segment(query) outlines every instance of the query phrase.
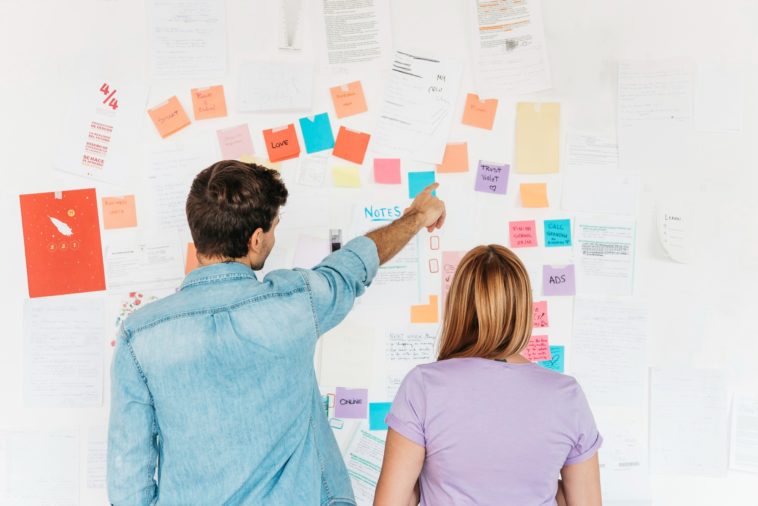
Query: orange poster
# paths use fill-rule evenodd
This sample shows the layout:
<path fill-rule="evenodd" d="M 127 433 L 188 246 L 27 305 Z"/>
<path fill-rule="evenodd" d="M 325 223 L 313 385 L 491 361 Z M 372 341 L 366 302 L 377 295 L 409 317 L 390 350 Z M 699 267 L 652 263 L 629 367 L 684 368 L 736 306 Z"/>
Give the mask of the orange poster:
<path fill-rule="evenodd" d="M 105 281 L 96 193 L 95 188 L 67 191 L 20 195 L 20 203 L 27 272 L 29 297 L 39 297 L 105 290 Z"/>

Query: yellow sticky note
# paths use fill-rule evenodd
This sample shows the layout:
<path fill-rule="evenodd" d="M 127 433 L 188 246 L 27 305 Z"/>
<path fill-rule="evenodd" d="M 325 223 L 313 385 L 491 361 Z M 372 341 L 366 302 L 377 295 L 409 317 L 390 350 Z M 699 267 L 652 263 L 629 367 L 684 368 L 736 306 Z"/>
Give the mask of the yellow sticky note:
<path fill-rule="evenodd" d="M 438 323 L 438 295 L 429 295 L 429 304 L 412 305 L 410 309 L 412 323 Z"/>
<path fill-rule="evenodd" d="M 135 201 L 135 197 L 132 195 L 120 197 L 102 197 L 103 225 L 105 229 L 128 228 L 137 226 L 137 219 Z"/>
<path fill-rule="evenodd" d="M 522 183 L 520 186 L 520 194 L 522 206 L 526 208 L 543 208 L 549 206 L 548 200 L 546 183 Z"/>
<path fill-rule="evenodd" d="M 541 173 L 557 173 L 559 169 L 560 125 L 560 103 L 542 103 L 524 102 L 517 105 L 515 156 L 516 155 L 515 172 L 520 173 L 532 174 Z"/>
<path fill-rule="evenodd" d="M 360 174 L 357 167 L 341 167 L 333 167 L 331 171 L 333 183 L 335 187 L 344 187 L 357 188 L 361 186 Z"/>

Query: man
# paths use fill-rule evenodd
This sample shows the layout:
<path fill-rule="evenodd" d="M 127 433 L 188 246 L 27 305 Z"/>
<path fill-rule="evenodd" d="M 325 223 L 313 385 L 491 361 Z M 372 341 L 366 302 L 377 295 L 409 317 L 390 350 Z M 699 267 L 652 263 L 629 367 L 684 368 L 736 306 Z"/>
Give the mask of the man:
<path fill-rule="evenodd" d="M 277 172 L 257 165 L 223 160 L 200 172 L 193 182 L 185 209 L 201 267 L 188 274 L 179 291 L 134 313 L 123 325 L 112 363 L 112 390 L 108 456 L 109 500 L 115 505 L 355 505 L 349 478 L 323 409 L 312 363 L 317 337 L 340 323 L 376 274 L 379 265 L 391 259 L 423 226 L 431 230 L 441 227 L 445 219 L 445 205 L 431 194 L 436 184 L 425 189 L 397 221 L 350 241 L 311 270 L 276 270 L 259 282 L 253 271 L 262 268 L 274 245 L 279 208 L 285 204 L 288 193 Z"/>

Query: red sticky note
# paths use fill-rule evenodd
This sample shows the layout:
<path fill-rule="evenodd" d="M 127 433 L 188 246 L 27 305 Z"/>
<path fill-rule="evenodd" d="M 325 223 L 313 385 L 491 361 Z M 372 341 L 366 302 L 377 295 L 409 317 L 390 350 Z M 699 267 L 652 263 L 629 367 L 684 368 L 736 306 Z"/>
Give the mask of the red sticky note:
<path fill-rule="evenodd" d="M 338 133 L 335 145 L 333 149 L 333 155 L 360 165 L 363 162 L 370 138 L 370 134 L 351 130 L 341 125 Z"/>
<path fill-rule="evenodd" d="M 514 221 L 509 223 L 510 237 L 510 244 L 512 248 L 529 247 L 534 247 L 538 246 L 536 228 L 536 224 L 534 220 L 529 220 L 525 221 Z"/>
<path fill-rule="evenodd" d="M 29 295 L 31 298 L 105 290 L 105 281 L 96 192 L 94 188 L 67 191 L 20 195 L 20 202 Z"/>
<path fill-rule="evenodd" d="M 337 118 L 343 118 L 368 111 L 362 86 L 360 81 L 355 81 L 350 83 L 330 88 L 330 92 L 334 106 L 335 111 Z"/>
<path fill-rule="evenodd" d="M 467 125 L 490 130 L 492 129 L 498 104 L 498 99 L 493 99 L 481 100 L 477 94 L 469 93 L 466 100 L 462 121 L 462 123 Z"/>
<path fill-rule="evenodd" d="M 526 359 L 532 361 L 532 362 L 551 359 L 551 354 L 547 335 L 532 335 L 526 348 L 521 353 Z"/>
<path fill-rule="evenodd" d="M 137 219 L 135 201 L 134 195 L 119 197 L 102 197 L 102 203 L 103 223 L 104 229 L 129 228 L 137 226 Z"/>
<path fill-rule="evenodd" d="M 203 88 L 195 88 L 191 90 L 194 116 L 196 120 L 207 119 L 227 116 L 227 111 L 223 86 L 220 85 Z"/>
<path fill-rule="evenodd" d="M 394 158 L 378 158 L 374 160 L 374 179 L 376 183 L 385 184 L 401 184 L 401 174 L 400 159 Z"/>
<path fill-rule="evenodd" d="M 282 161 L 298 157 L 300 153 L 300 148 L 294 124 L 289 124 L 287 126 L 264 130 L 263 133 L 264 139 L 268 153 L 269 161 L 274 162 Z"/>
<path fill-rule="evenodd" d="M 549 326 L 547 301 L 539 301 L 533 303 L 533 328 L 543 328 Z"/>
<path fill-rule="evenodd" d="M 522 183 L 520 186 L 520 194 L 522 206 L 526 208 L 541 208 L 548 207 L 548 200 L 546 183 Z"/>
<path fill-rule="evenodd" d="M 170 136 L 190 124 L 191 122 L 186 112 L 176 96 L 173 97 L 153 108 L 147 111 L 154 124 L 160 136 L 163 138 Z"/>
<path fill-rule="evenodd" d="M 185 275 L 187 274 L 199 266 L 199 262 L 197 256 L 197 252 L 194 243 L 191 242 L 187 244 L 185 266 Z"/>
<path fill-rule="evenodd" d="M 459 143 L 447 143 L 443 159 L 442 164 L 435 166 L 438 173 L 466 172 L 469 171 L 467 142 L 461 142 Z"/>

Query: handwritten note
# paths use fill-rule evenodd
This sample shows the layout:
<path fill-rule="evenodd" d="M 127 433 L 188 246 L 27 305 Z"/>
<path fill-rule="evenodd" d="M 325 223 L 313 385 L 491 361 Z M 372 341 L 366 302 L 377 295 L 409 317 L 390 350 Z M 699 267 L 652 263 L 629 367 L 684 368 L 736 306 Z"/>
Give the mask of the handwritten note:
<path fill-rule="evenodd" d="M 103 225 L 105 229 L 128 228 L 137 227 L 137 218 L 135 200 L 134 195 L 119 197 L 102 197 Z"/>
<path fill-rule="evenodd" d="M 300 148 L 295 129 L 294 124 L 290 124 L 286 126 L 264 130 L 263 134 L 269 158 L 273 162 L 282 161 L 298 157 L 300 153 Z"/>
<path fill-rule="evenodd" d="M 314 70 L 312 63 L 292 61 L 286 62 L 281 61 L 277 62 L 245 61 L 240 64 L 239 70 L 238 105 L 240 112 L 258 112 L 304 110 L 312 110 Z"/>
<path fill-rule="evenodd" d="M 520 196 L 523 208 L 544 208 L 549 206 L 546 183 L 522 183 L 520 186 Z"/>
<path fill-rule="evenodd" d="M 442 251 L 442 286 L 443 308 L 451 286 L 454 275 L 458 265 L 466 253 L 462 251 Z"/>
<path fill-rule="evenodd" d="M 335 398 L 335 416 L 338 418 L 363 419 L 367 418 L 368 404 L 368 390 L 359 388 L 353 389 L 337 387 Z"/>
<path fill-rule="evenodd" d="M 562 373 L 564 372 L 565 355 L 565 348 L 563 345 L 555 346 L 549 346 L 550 358 L 545 360 L 541 360 L 536 363 L 541 366 L 554 371 Z"/>
<path fill-rule="evenodd" d="M 428 186 L 435 182 L 435 171 L 424 171 L 422 172 L 408 172 L 409 198 L 413 199 Z M 431 193 L 436 196 L 436 190 Z"/>
<path fill-rule="evenodd" d="M 335 187 L 352 188 L 359 188 L 361 185 L 360 173 L 357 167 L 350 167 L 339 166 L 331 168 L 332 180 Z"/>
<path fill-rule="evenodd" d="M 297 182 L 303 185 L 316 187 L 320 187 L 324 185 L 328 172 L 328 166 L 329 156 L 310 156 L 301 158 Z"/>
<path fill-rule="evenodd" d="M 571 224 L 570 219 L 561 219 L 557 220 L 544 220 L 544 227 L 545 247 L 556 247 L 571 246 Z"/>
<path fill-rule="evenodd" d="M 548 312 L 548 308 L 547 301 L 538 301 L 533 303 L 533 328 L 543 328 L 549 326 Z"/>
<path fill-rule="evenodd" d="M 468 163 L 468 146 L 467 142 L 458 142 L 454 143 L 447 143 L 446 146 L 442 163 L 437 165 L 436 169 L 438 173 L 467 172 L 469 168 Z"/>
<path fill-rule="evenodd" d="M 575 272 L 574 265 L 559 266 L 543 265 L 543 295 L 548 296 L 566 296 L 575 295 Z"/>
<path fill-rule="evenodd" d="M 526 348 L 522 351 L 522 355 L 527 359 L 533 362 L 543 360 L 549 360 L 551 357 L 550 348 L 548 342 L 548 335 L 532 335 Z"/>
<path fill-rule="evenodd" d="M 253 144 L 249 128 L 247 124 L 243 124 L 236 126 L 218 130 L 217 135 L 222 157 L 227 160 L 242 160 L 242 158 L 254 155 L 254 151 Z"/>
<path fill-rule="evenodd" d="M 517 104 L 516 135 L 516 172 L 521 173 L 533 174 L 540 173 L 557 173 L 559 169 L 560 131 L 560 103 L 537 103 L 527 102 Z"/>
<path fill-rule="evenodd" d="M 467 94 L 462 121 L 463 124 L 484 129 L 492 130 L 498 103 L 497 99 L 480 100 L 479 95 L 472 93 Z"/>
<path fill-rule="evenodd" d="M 360 165 L 363 162 L 370 139 L 370 134 L 356 131 L 341 126 L 339 130 L 333 152 L 333 156 L 347 160 Z"/>
<path fill-rule="evenodd" d="M 507 192 L 510 167 L 508 164 L 501 164 L 479 160 L 475 182 L 475 191 L 499 194 L 506 194 Z"/>
<path fill-rule="evenodd" d="M 369 426 L 370 430 L 387 430 L 388 428 L 385 420 L 391 408 L 392 404 L 391 402 L 382 402 L 378 403 L 369 403 Z"/>
<path fill-rule="evenodd" d="M 342 118 L 362 113 L 368 110 L 361 82 L 355 81 L 350 83 L 330 88 L 330 92 L 335 111 L 337 118 Z"/>
<path fill-rule="evenodd" d="M 401 170 L 400 159 L 396 158 L 376 158 L 374 161 L 374 182 L 381 184 L 401 184 Z"/>
<path fill-rule="evenodd" d="M 307 153 L 313 153 L 333 148 L 335 143 L 330 120 L 327 112 L 313 116 L 300 118 L 299 121 L 303 138 L 305 143 Z"/>
<path fill-rule="evenodd" d="M 439 319 L 438 312 L 438 295 L 429 295 L 429 304 L 412 305 L 410 311 L 410 317 L 411 323 L 437 323 Z"/>
<path fill-rule="evenodd" d="M 155 107 L 148 110 L 149 115 L 161 137 L 165 138 L 177 132 L 190 124 L 191 122 L 186 112 L 176 96 L 171 97 L 171 98 Z"/>
<path fill-rule="evenodd" d="M 512 248 L 530 247 L 534 247 L 538 246 L 536 227 L 536 224 L 534 220 L 528 220 L 524 221 L 514 221 L 509 223 L 510 235 L 510 244 Z"/>
<path fill-rule="evenodd" d="M 220 85 L 203 88 L 195 88 L 191 90 L 194 116 L 196 120 L 209 119 L 227 116 L 227 110 L 224 91 L 224 87 Z"/>

